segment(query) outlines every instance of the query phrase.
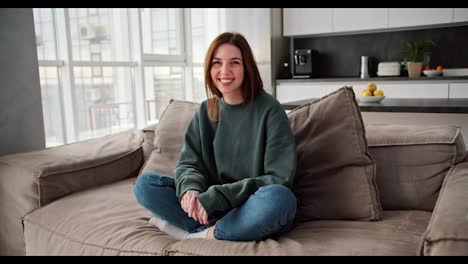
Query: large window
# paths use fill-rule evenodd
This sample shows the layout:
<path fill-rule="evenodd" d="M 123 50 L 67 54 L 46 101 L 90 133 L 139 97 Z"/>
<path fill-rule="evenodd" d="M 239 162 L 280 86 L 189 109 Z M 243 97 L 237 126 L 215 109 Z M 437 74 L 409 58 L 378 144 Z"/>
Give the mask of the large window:
<path fill-rule="evenodd" d="M 34 10 L 35 25 L 40 73 L 46 140 L 47 147 L 54 146 L 97 137 L 133 128 L 141 128 L 158 121 L 165 108 L 172 99 L 200 102 L 206 99 L 203 66 L 206 49 L 215 36 L 224 31 L 236 31 L 244 34 L 253 48 L 266 90 L 271 92 L 270 53 L 270 9 L 247 9 L 203 8 L 192 9 L 174 8 L 40 8 Z"/>

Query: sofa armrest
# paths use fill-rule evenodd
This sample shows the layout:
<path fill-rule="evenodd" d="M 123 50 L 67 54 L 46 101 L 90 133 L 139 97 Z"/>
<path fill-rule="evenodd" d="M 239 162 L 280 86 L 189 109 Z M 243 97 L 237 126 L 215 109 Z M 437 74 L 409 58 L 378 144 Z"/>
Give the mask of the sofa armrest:
<path fill-rule="evenodd" d="M 150 125 L 142 129 L 144 140 L 142 147 L 143 147 L 144 160 L 146 161 L 149 157 L 151 153 L 154 149 L 154 144 L 155 130 L 157 127 L 157 123 Z"/>
<path fill-rule="evenodd" d="M 447 174 L 441 189 L 440 194 L 427 229 L 420 244 L 419 255 L 468 255 L 468 166 L 468 162 L 463 162 L 451 168 Z"/>
<path fill-rule="evenodd" d="M 142 148 L 143 138 L 142 131 L 135 129 L 99 138 L 33 152 L 14 154 L 0 157 L 0 216 L 2 220 L 0 227 L 0 255 L 24 255 L 24 245 L 21 221 L 26 214 L 66 195 L 93 187 L 119 181 L 127 178 L 136 176 L 143 163 L 143 153 Z"/>

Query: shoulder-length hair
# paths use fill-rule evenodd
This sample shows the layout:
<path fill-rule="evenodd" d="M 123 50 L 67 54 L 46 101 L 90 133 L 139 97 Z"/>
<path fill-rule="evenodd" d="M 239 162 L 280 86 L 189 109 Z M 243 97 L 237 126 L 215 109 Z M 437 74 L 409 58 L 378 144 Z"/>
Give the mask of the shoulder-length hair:
<path fill-rule="evenodd" d="M 244 79 L 241 86 L 243 99 L 251 105 L 253 102 L 255 97 L 263 88 L 263 83 L 253 54 L 250 46 L 244 36 L 239 33 L 225 32 L 216 37 L 209 46 L 205 59 L 204 70 L 204 76 L 206 87 L 206 91 L 208 102 L 208 114 L 211 120 L 219 121 L 219 99 L 224 96 L 222 94 L 215 85 L 211 77 L 211 71 L 213 58 L 219 46 L 227 43 L 235 46 L 239 48 L 241 52 L 244 69 Z"/>

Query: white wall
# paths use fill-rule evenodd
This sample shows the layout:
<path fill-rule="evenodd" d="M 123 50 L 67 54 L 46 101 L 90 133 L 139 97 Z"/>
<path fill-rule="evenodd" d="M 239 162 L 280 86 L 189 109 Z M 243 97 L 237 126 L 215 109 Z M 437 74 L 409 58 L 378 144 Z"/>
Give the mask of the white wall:
<path fill-rule="evenodd" d="M 45 148 L 45 142 L 42 109 L 40 81 L 39 77 L 35 34 L 34 29 L 33 10 L 30 8 L 2 8 L 0 11 L 0 155 L 23 152 Z"/>

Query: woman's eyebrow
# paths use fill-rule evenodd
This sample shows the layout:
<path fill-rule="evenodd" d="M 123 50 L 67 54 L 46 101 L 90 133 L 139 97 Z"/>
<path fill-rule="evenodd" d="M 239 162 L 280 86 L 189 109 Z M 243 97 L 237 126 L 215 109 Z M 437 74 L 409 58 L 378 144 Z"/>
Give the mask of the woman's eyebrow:
<path fill-rule="evenodd" d="M 238 57 L 234 57 L 229 60 L 242 60 L 242 59 Z M 223 60 L 220 58 L 215 57 L 215 58 L 212 59 L 214 60 Z"/>

